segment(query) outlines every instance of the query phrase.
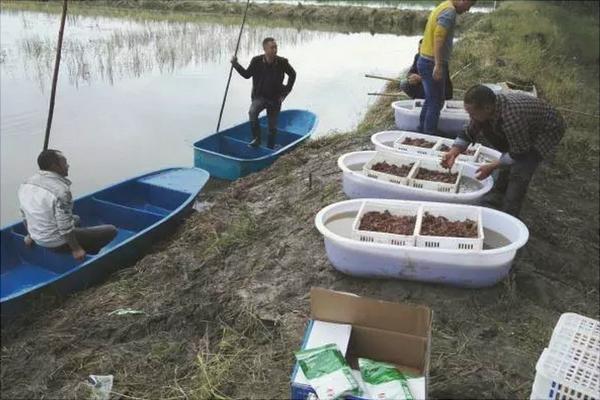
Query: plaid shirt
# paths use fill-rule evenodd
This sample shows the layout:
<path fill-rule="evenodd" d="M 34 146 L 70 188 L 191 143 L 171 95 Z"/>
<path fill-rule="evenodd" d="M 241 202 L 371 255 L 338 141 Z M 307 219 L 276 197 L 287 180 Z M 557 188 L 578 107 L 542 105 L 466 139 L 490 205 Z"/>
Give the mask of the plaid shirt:
<path fill-rule="evenodd" d="M 471 120 L 466 132 L 460 133 L 459 138 L 468 142 L 474 142 L 482 137 L 502 152 L 508 152 L 512 159 L 518 159 L 534 150 L 544 159 L 552 156 L 565 131 L 565 123 L 558 111 L 542 100 L 525 94 L 512 93 L 496 95 L 496 104 L 494 117 L 489 121 L 481 123 Z"/>

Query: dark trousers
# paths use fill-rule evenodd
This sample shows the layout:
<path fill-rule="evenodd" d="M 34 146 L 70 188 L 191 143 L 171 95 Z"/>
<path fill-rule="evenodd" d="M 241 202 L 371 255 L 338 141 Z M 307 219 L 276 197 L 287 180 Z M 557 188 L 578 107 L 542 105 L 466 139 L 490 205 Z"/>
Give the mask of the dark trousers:
<path fill-rule="evenodd" d="M 483 197 L 481 205 L 494 208 L 499 209 L 513 216 L 518 217 L 525 199 L 530 181 L 541 160 L 538 154 L 534 152 L 530 153 L 518 160 L 509 167 L 501 168 L 491 191 Z"/>
<path fill-rule="evenodd" d="M 117 228 L 112 225 L 97 225 L 99 226 L 86 227 L 82 228 L 78 227 L 73 230 L 76 239 L 81 246 L 87 253 L 96 254 L 106 245 L 114 239 L 118 232 Z M 52 250 L 60 252 L 67 252 L 72 251 L 67 243 L 52 249 Z"/>
<path fill-rule="evenodd" d="M 448 65 L 443 63 L 442 79 L 436 81 L 433 77 L 434 61 L 428 59 L 423 57 L 419 57 L 417 64 L 418 71 L 421 78 L 425 99 L 420 116 L 420 120 L 419 131 L 426 134 L 437 135 L 437 130 L 440 113 L 445 101 L 446 78 Z"/>
<path fill-rule="evenodd" d="M 276 100 L 267 99 L 262 97 L 253 98 L 249 111 L 249 116 L 252 132 L 254 138 L 260 138 L 260 128 L 258 120 L 260 112 L 266 109 L 267 113 L 269 134 L 274 137 L 277 132 L 277 123 L 278 117 L 281 107 L 281 103 Z"/>

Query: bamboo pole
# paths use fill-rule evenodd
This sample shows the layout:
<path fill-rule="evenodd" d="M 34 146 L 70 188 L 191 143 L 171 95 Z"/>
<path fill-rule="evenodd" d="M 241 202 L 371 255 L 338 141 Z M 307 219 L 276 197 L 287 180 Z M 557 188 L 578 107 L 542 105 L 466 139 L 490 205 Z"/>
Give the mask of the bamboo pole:
<path fill-rule="evenodd" d="M 363 75 L 368 78 L 370 78 L 384 80 L 397 83 L 401 83 L 402 81 L 402 80 L 394 78 L 391 78 L 379 76 L 367 74 Z"/>
<path fill-rule="evenodd" d="M 220 126 L 226 100 L 231 79 L 232 75 L 233 67 L 233 63 L 230 67 L 229 74 L 223 99 L 221 107 L 217 126 L 216 131 L 218 133 L 220 129 Z M 236 46 L 234 57 L 237 57 L 237 55 L 241 38 L 247 15 L 248 7 L 249 9 L 250 0 L 247 0 L 246 8 L 245 9 L 242 23 L 240 29 Z"/>
<path fill-rule="evenodd" d="M 53 116 L 55 101 L 57 82 L 59 71 L 63 38 L 64 29 L 67 11 L 67 0 L 64 0 L 63 4 L 63 8 L 60 27 L 59 31 L 56 55 L 55 62 L 50 99 L 48 116 L 47 121 L 43 150 L 48 150 L 49 139 L 51 128 Z"/>

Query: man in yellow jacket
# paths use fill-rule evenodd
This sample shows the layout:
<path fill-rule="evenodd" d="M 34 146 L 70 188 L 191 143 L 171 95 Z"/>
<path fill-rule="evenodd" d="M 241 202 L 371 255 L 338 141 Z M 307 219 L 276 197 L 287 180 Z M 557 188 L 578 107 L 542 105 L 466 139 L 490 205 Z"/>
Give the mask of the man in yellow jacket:
<path fill-rule="evenodd" d="M 420 116 L 419 131 L 428 134 L 438 135 L 437 128 L 440 112 L 445 98 L 446 74 L 452 51 L 456 15 L 465 13 L 473 6 L 476 0 L 447 0 L 438 5 L 430 14 L 426 25 L 417 66 L 422 82 L 425 94 L 425 101 Z"/>

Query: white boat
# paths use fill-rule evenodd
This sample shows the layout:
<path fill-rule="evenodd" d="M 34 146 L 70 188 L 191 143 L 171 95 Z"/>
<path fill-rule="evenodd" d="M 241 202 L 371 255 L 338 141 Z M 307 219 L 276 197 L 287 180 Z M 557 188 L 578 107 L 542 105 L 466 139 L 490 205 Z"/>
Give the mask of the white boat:
<path fill-rule="evenodd" d="M 464 190 L 465 186 L 459 187 L 459 193 L 441 192 L 413 187 L 390 182 L 367 176 L 363 171 L 363 166 L 376 156 L 377 151 L 360 151 L 345 154 L 338 158 L 338 167 L 343 171 L 343 191 L 350 198 L 373 198 L 415 200 L 468 204 L 476 204 L 493 186 L 493 180 L 491 176 L 481 181 L 476 181 L 475 174 L 478 167 L 462 162 L 463 183 L 471 181 L 466 187 L 469 191 Z M 406 157 L 416 160 L 427 158 L 405 153 Z"/>
<path fill-rule="evenodd" d="M 438 130 L 448 137 L 454 137 L 468 125 L 470 118 L 464 107 L 463 101 L 455 100 L 449 100 L 445 102 L 440 114 L 438 125 Z M 413 131 L 417 131 L 419 125 L 420 115 L 424 100 L 420 99 L 402 100 L 391 103 L 394 110 L 395 121 L 396 127 L 401 130 Z"/>
<path fill-rule="evenodd" d="M 517 251 L 526 244 L 529 234 L 527 227 L 519 220 L 505 213 L 481 206 L 484 235 L 484 243 L 483 250 L 476 251 L 397 246 L 390 244 L 360 241 L 352 238 L 352 224 L 365 199 L 343 201 L 332 204 L 319 211 L 315 218 L 315 226 L 323 236 L 327 255 L 334 268 L 349 275 L 374 278 L 393 278 L 438 283 L 464 287 L 484 287 L 493 285 L 502 280 L 509 272 Z M 392 207 L 415 203 L 425 205 L 429 203 L 394 200 L 367 199 L 382 204 L 388 204 Z M 457 207 L 448 203 L 447 207 Z"/>
<path fill-rule="evenodd" d="M 375 147 L 376 150 L 381 151 L 386 151 L 406 153 L 406 147 L 403 149 L 394 148 L 394 142 L 400 138 L 404 134 L 409 133 L 413 133 L 415 132 L 410 132 L 398 130 L 391 130 L 389 131 L 385 131 L 379 132 L 371 136 L 371 141 Z M 476 165 L 497 160 L 500 158 L 501 154 L 500 152 L 489 147 L 481 146 L 478 162 L 475 163 Z M 420 134 L 418 135 L 429 139 L 434 142 L 440 139 L 440 137 L 431 135 Z"/>

